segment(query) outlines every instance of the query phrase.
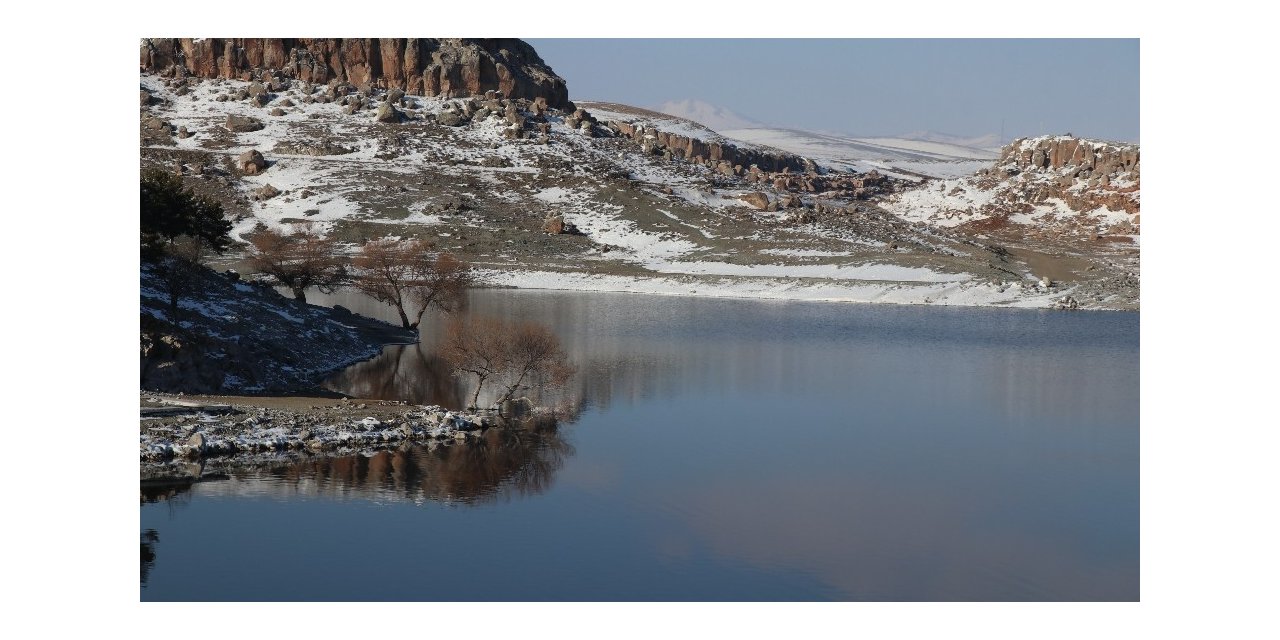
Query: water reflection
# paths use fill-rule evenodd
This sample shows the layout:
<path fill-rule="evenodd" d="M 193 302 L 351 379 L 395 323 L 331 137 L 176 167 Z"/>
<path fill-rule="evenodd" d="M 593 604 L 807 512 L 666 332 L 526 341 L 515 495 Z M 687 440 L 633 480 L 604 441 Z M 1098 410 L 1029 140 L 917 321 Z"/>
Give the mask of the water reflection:
<path fill-rule="evenodd" d="M 434 447 L 416 446 L 371 454 L 323 458 L 260 470 L 250 474 L 232 474 L 236 477 L 262 479 L 282 493 L 403 500 L 420 503 L 425 500 L 459 504 L 480 504 L 514 496 L 527 496 L 544 492 L 551 487 L 555 474 L 573 454 L 573 448 L 557 434 L 553 427 L 539 430 L 487 430 L 479 441 L 472 444 Z"/>
<path fill-rule="evenodd" d="M 354 365 L 336 374 L 325 382 L 325 387 L 354 397 L 370 399 L 403 400 L 414 404 L 437 405 L 457 409 L 463 407 L 465 390 L 461 379 L 453 375 L 449 364 L 440 357 L 435 347 L 419 343 L 406 345 L 389 345 L 375 358 Z"/>
<path fill-rule="evenodd" d="M 147 529 L 140 534 L 141 541 L 140 562 L 140 578 L 141 586 L 145 588 L 150 573 L 154 565 L 156 556 L 155 550 L 155 546 L 159 541 L 159 536 L 155 529 Z"/>
<path fill-rule="evenodd" d="M 165 533 L 164 561 L 153 569 L 145 598 L 244 598 L 248 573 L 262 598 L 742 600 L 1135 600 L 1139 592 L 1137 315 L 670 299 L 626 295 L 483 291 L 472 293 L 471 312 L 538 321 L 553 327 L 580 371 L 571 389 L 544 398 L 587 409 L 575 422 L 572 447 L 545 433 L 507 443 L 496 431 L 483 449 L 418 449 L 326 459 L 297 459 L 248 470 L 226 470 L 229 482 L 201 483 L 167 501 L 198 503 L 167 524 L 156 505 L 144 505 L 142 525 Z M 457 406 L 469 399 L 468 381 L 450 376 L 435 354 L 444 318 L 437 316 L 425 324 L 421 345 L 399 346 L 334 378 L 350 394 Z M 183 583 L 180 572 L 219 569 L 225 561 L 206 561 L 201 543 L 238 536 L 246 521 L 276 536 L 242 541 L 243 556 L 221 585 Z M 482 559 L 435 554 L 422 532 L 486 549 Z M 423 510 L 414 504 L 477 504 L 538 493 L 538 500 L 514 500 L 500 509 Z M 298 581 L 312 557 L 325 557 L 325 567 Z M 517 522 L 519 541 L 506 533 Z"/>
<path fill-rule="evenodd" d="M 977 393 L 1017 424 L 1047 412 L 1073 414 L 1083 411 L 1102 415 L 1113 409 L 1079 401 L 1097 395 L 1107 380 L 1079 361 L 1130 346 L 1111 334 L 1098 331 L 1098 314 L 1053 315 L 1049 312 L 856 305 L 775 304 L 740 300 L 686 300 L 610 294 L 480 290 L 469 293 L 469 314 L 536 321 L 554 329 L 579 372 L 566 390 L 537 389 L 531 396 L 538 404 L 607 409 L 619 402 L 625 406 L 657 398 L 700 396 L 711 400 L 764 392 L 805 399 L 828 394 L 844 398 L 851 388 L 878 389 L 899 396 L 915 391 L 915 402 Z M 325 383 L 328 388 L 351 396 L 462 408 L 476 388 L 473 378 L 454 376 L 440 354 L 447 316 L 435 313 L 424 320 L 419 344 L 389 346 L 378 356 L 337 373 Z M 339 304 L 368 313 L 386 313 L 357 292 L 320 297 L 323 304 Z M 903 390 L 895 379 L 909 378 L 917 387 Z M 496 390 L 485 389 L 480 404 L 496 396 Z"/>
<path fill-rule="evenodd" d="M 551 488 L 555 474 L 574 453 L 573 446 L 562 437 L 554 420 L 527 420 L 522 428 L 486 430 L 477 440 L 464 444 L 441 445 L 433 443 L 341 456 L 317 457 L 306 456 L 247 464 L 233 460 L 210 462 L 223 465 L 221 473 L 205 472 L 203 476 L 164 483 L 152 481 L 142 485 L 143 503 L 191 501 L 193 495 L 204 497 L 305 497 L 354 498 L 415 502 L 431 501 L 458 504 L 478 504 L 516 496 L 531 496 Z M 208 484 L 209 479 L 227 480 Z"/>

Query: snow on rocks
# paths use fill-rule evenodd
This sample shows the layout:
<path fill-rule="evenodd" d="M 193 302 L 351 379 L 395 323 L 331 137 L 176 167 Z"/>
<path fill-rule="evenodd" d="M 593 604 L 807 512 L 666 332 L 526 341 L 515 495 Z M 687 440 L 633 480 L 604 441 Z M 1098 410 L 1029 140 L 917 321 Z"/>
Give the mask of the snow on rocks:
<path fill-rule="evenodd" d="M 1137 198 L 1137 161 L 1117 160 L 1111 173 L 1095 162 L 1095 176 L 1060 186 L 1080 164 L 1022 172 L 1009 178 L 992 167 L 996 153 L 926 140 L 853 139 L 760 129 L 756 144 L 742 143 L 679 118 L 620 105 L 581 102 L 575 112 L 524 106 L 514 110 L 499 98 L 450 99 L 308 86 L 285 87 L 265 108 L 249 102 L 248 84 L 237 80 L 189 80 L 182 93 L 157 75 L 142 74 L 143 111 L 193 135 L 168 142 L 143 141 L 143 150 L 172 165 L 171 155 L 199 151 L 208 167 L 234 169 L 237 156 L 255 148 L 267 157 L 251 171 L 209 177 L 231 194 L 237 240 L 261 226 L 283 230 L 300 222 L 343 238 L 426 236 L 439 239 L 439 247 L 499 273 L 493 284 L 554 282 L 561 287 L 617 290 L 744 291 L 755 298 L 812 299 L 817 288 L 837 299 L 885 298 L 869 288 L 974 285 L 1002 278 L 966 240 L 975 233 L 1050 233 L 1034 240 L 1092 239 L 1099 233 L 1136 238 L 1139 217 L 1122 205 Z M 710 160 L 707 150 L 680 154 L 674 146 L 643 148 L 663 134 L 734 147 L 743 153 L 791 152 L 830 168 L 848 167 L 867 172 L 858 181 L 897 176 L 885 189 L 834 182 L 810 162 L 785 174 Z M 258 119 L 261 130 L 233 133 L 225 126 L 230 116 Z M 1093 199 L 1079 189 L 1093 181 L 1109 181 L 1108 200 Z M 396 125 L 377 122 L 379 106 L 404 117 Z M 1003 182 L 1021 194 L 1003 199 L 986 184 Z M 890 274 L 868 266 L 888 263 L 910 270 Z M 912 303 L 937 303 L 932 293 L 906 296 Z M 471 206 L 446 209 L 440 203 L 464 198 Z M 623 275 L 591 285 L 596 276 L 586 271 Z M 460 114 L 457 126 L 445 126 L 446 114 Z M 266 117 L 270 108 L 281 108 L 284 116 Z M 1002 292 L 992 304 L 1008 304 Z M 1087 203 L 1085 214 L 1069 210 Z M 522 136 L 510 137 L 517 122 Z M 985 305 L 986 296 L 968 296 Z"/>
<path fill-rule="evenodd" d="M 190 407 L 191 414 L 179 418 L 174 427 L 143 419 L 140 432 L 140 460 L 151 463 L 200 459 L 220 456 L 293 451 L 326 452 L 344 448 L 373 448 L 433 440 L 448 443 L 470 441 L 476 432 L 498 425 L 495 416 L 453 412 L 438 406 L 413 406 L 391 403 L 381 419 L 371 416 L 356 419 L 351 411 L 342 407 L 326 412 L 318 412 L 236 406 L 236 412 L 253 414 L 246 418 L 212 416 L 201 411 L 201 406 Z"/>

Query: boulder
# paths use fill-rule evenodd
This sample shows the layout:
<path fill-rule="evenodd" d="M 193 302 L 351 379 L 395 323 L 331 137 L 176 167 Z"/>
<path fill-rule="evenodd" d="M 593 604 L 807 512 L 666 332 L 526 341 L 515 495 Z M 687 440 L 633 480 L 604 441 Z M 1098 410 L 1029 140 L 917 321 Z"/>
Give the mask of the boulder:
<path fill-rule="evenodd" d="M 1061 310 L 1075 310 L 1079 308 L 1079 302 L 1073 296 L 1066 296 L 1054 302 L 1054 308 Z"/>
<path fill-rule="evenodd" d="M 767 208 L 770 202 L 768 196 L 762 192 L 752 192 L 739 197 L 740 199 L 749 205 L 759 210 L 763 210 Z"/>
<path fill-rule="evenodd" d="M 261 130 L 265 127 L 262 122 L 256 118 L 244 116 L 228 115 L 226 120 L 225 127 L 232 132 L 249 132 Z"/>
<path fill-rule="evenodd" d="M 564 233 L 565 223 L 562 215 L 555 215 L 546 219 L 543 224 L 543 231 L 550 234 L 559 234 Z"/>
<path fill-rule="evenodd" d="M 152 101 L 152 97 L 150 93 L 145 90 L 140 90 L 140 106 L 146 106 L 150 105 Z"/>
<path fill-rule="evenodd" d="M 404 91 L 397 88 L 393 88 L 386 94 L 386 100 L 388 103 L 395 104 L 399 102 L 405 95 Z"/>
<path fill-rule="evenodd" d="M 439 113 L 436 118 L 437 123 L 447 126 L 457 127 L 465 124 L 469 121 L 463 114 L 457 111 L 446 110 Z"/>
<path fill-rule="evenodd" d="M 375 118 L 377 122 L 384 123 L 398 123 L 403 119 L 404 115 L 389 102 L 381 105 L 377 111 Z"/>
<path fill-rule="evenodd" d="M 257 174 L 264 170 L 267 165 L 265 159 L 261 153 L 255 149 L 251 149 L 241 154 L 237 159 L 237 168 L 242 172 L 249 175 Z"/>
<path fill-rule="evenodd" d="M 270 199 L 279 195 L 282 192 L 270 184 L 267 184 L 253 192 L 255 200 L 264 201 Z"/>
<path fill-rule="evenodd" d="M 272 116 L 285 116 L 285 111 L 277 106 L 276 108 L 271 109 L 270 114 Z"/>
<path fill-rule="evenodd" d="M 144 130 L 155 133 L 161 133 L 168 135 L 170 131 L 170 124 L 166 121 L 158 117 L 148 114 L 143 117 L 141 122 Z"/>

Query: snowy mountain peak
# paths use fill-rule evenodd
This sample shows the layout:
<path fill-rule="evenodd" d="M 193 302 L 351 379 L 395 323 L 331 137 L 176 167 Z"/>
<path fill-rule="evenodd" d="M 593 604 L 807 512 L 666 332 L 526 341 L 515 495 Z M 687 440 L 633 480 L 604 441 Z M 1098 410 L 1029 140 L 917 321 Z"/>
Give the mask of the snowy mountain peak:
<path fill-rule="evenodd" d="M 765 125 L 739 115 L 728 109 L 695 99 L 687 99 L 680 101 L 669 101 L 659 106 L 655 110 L 662 113 L 694 121 L 718 132 L 727 130 L 759 127 Z"/>

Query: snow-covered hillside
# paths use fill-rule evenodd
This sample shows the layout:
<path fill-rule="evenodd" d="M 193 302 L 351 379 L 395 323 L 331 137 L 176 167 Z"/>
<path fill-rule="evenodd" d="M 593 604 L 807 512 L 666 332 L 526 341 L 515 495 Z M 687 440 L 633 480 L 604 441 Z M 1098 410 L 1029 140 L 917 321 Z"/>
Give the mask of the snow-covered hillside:
<path fill-rule="evenodd" d="M 955 176 L 993 167 L 981 152 L 934 141 L 861 140 L 773 129 L 748 129 L 756 142 L 736 142 L 691 120 L 626 105 L 577 101 L 579 111 L 536 110 L 530 101 L 402 96 L 391 105 L 386 93 L 288 82 L 255 101 L 246 95 L 250 83 L 232 80 L 174 80 L 143 74 L 143 164 L 182 172 L 188 184 L 223 201 L 238 238 L 260 225 L 279 229 L 307 222 L 351 248 L 373 238 L 424 238 L 480 267 L 496 285 L 646 291 L 678 294 L 948 304 L 1054 305 L 1065 296 L 1087 296 L 1085 306 L 1128 306 L 1136 293 L 1130 289 L 1078 288 L 1071 279 L 1105 282 L 1116 273 L 1111 267 L 1068 273 L 1061 286 L 1041 287 L 1042 267 L 964 229 L 957 231 L 910 206 L 885 200 L 885 193 L 901 193 L 905 204 L 923 175 Z M 723 159 L 731 149 L 748 149 L 738 158 L 788 156 L 787 165 L 762 172 Z M 261 170 L 244 171 L 237 158 L 254 149 L 266 158 Z M 557 217 L 578 233 L 544 233 L 544 222 Z M 254 118 L 260 129 L 231 131 L 229 118 Z M 901 180 L 835 171 L 841 168 L 903 176 Z M 650 130 L 683 135 L 678 149 Z M 795 160 L 797 154 L 817 160 L 823 171 Z M 1012 232 L 999 245 L 1014 246 L 1019 237 Z M 919 188 L 937 189 L 931 179 Z"/>
<path fill-rule="evenodd" d="M 943 180 L 895 194 L 886 199 L 885 208 L 904 218 L 937 226 L 952 226 L 989 221 L 988 225 L 1009 223 L 1042 229 L 1053 228 L 1060 234 L 1093 236 L 1098 234 L 1135 235 L 1139 233 L 1140 183 L 1140 156 L 1136 145 L 1083 139 L 1066 136 L 1043 136 L 1017 140 L 1003 150 L 999 161 L 975 176 Z"/>
<path fill-rule="evenodd" d="M 840 170 L 866 171 L 877 170 L 881 172 L 909 178 L 918 175 L 943 178 L 970 175 L 979 169 L 990 165 L 998 154 L 992 151 L 939 142 L 890 138 L 856 138 L 794 129 L 774 128 L 746 128 L 721 131 L 725 137 L 753 144 L 771 147 L 811 158 L 820 165 Z"/>

